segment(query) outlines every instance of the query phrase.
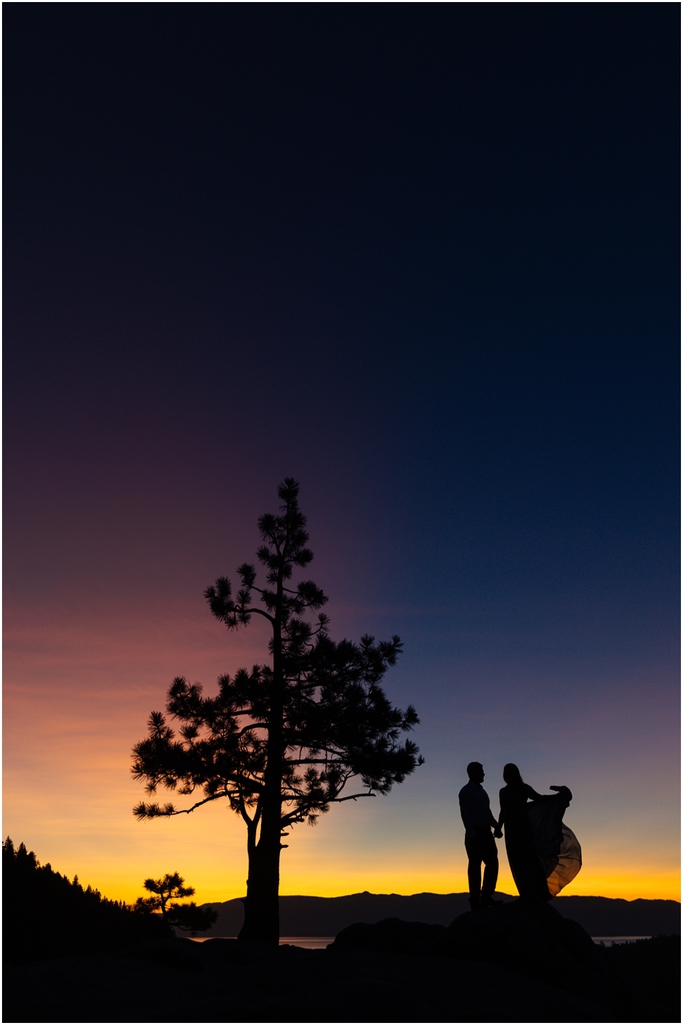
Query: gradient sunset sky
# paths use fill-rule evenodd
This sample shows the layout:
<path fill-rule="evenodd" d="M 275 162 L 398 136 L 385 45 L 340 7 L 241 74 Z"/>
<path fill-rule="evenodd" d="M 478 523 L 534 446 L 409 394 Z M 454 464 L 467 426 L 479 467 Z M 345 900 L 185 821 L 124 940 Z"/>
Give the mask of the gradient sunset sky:
<path fill-rule="evenodd" d="M 422 720 L 414 735 L 426 763 L 388 796 L 334 807 L 315 827 L 297 826 L 282 859 L 282 893 L 464 891 L 466 862 L 457 799 L 469 760 L 482 760 L 495 813 L 503 763 L 514 761 L 537 791 L 565 783 L 575 796 L 565 818 L 583 845 L 584 867 L 566 893 L 679 898 L 678 439 L 678 52 L 678 4 L 46 4 L 5 5 L 5 517 L 4 834 L 110 897 L 134 899 L 145 877 L 178 870 L 196 889 L 198 902 L 241 896 L 247 879 L 242 822 L 221 805 L 169 820 L 137 823 L 131 809 L 145 794 L 130 776 L 131 750 L 177 674 L 215 689 L 218 674 L 264 660 L 265 635 L 258 623 L 231 635 L 213 619 L 202 596 L 205 586 L 255 557 L 258 515 L 277 510 L 277 485 L 286 475 L 298 478 L 316 560 L 306 572 L 328 593 L 332 637 L 400 634 L 406 650 L 384 686 L 394 704 L 414 703 Z M 500 889 L 514 893 L 502 843 Z"/>

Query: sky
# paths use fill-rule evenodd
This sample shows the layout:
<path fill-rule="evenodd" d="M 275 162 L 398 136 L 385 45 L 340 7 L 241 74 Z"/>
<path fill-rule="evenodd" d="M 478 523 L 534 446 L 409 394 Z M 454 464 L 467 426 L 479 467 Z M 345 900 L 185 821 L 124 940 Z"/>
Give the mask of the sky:
<path fill-rule="evenodd" d="M 383 682 L 392 703 L 416 706 L 421 722 L 412 735 L 426 762 L 387 796 L 335 806 L 315 827 L 295 827 L 281 863 L 281 893 L 466 891 L 466 862 L 457 799 L 470 760 L 482 761 L 495 814 L 503 764 L 513 760 L 536 790 L 567 784 L 575 795 L 564 819 L 582 843 L 584 866 L 565 893 L 679 899 L 679 5 L 673 4 L 6 4 L 5 8 L 4 834 L 34 850 L 40 860 L 116 899 L 134 900 L 146 877 L 179 870 L 202 904 L 245 893 L 247 840 L 240 820 L 219 804 L 171 819 L 137 823 L 131 810 L 145 795 L 130 773 L 131 752 L 174 677 L 182 674 L 214 693 L 218 675 L 265 659 L 266 636 L 258 623 L 232 634 L 213 619 L 202 595 L 207 585 L 255 556 L 258 516 L 278 510 L 277 486 L 287 475 L 299 479 L 315 560 L 306 572 L 328 593 L 333 638 L 401 635 L 405 652 Z M 499 889 L 515 893 L 502 844 Z"/>

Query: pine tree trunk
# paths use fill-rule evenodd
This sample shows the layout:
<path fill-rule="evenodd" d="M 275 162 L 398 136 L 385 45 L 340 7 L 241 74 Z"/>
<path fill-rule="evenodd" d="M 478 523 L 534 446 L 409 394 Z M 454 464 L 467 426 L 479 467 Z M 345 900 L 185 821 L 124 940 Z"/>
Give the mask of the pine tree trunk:
<path fill-rule="evenodd" d="M 249 872 L 245 902 L 245 920 L 238 939 L 279 945 L 279 866 L 281 849 L 281 830 L 283 750 L 282 745 L 284 682 L 282 663 L 282 638 L 281 625 L 283 594 L 283 569 L 281 564 L 277 582 L 277 607 L 273 625 L 273 677 L 270 707 L 268 717 L 267 762 L 264 773 L 263 802 L 259 842 L 254 844 L 254 835 L 248 844 Z"/>
<path fill-rule="evenodd" d="M 268 759 L 264 774 L 264 789 L 259 841 L 255 843 L 255 834 L 248 843 L 249 873 L 245 903 L 245 920 L 238 939 L 274 944 L 279 944 L 279 868 L 281 849 L 281 811 L 282 807 L 281 790 L 282 764 L 282 701 L 277 699 L 273 702 L 275 708 L 270 717 L 268 744 Z"/>
<path fill-rule="evenodd" d="M 239 934 L 238 939 L 277 945 L 279 941 L 279 882 L 280 838 L 279 811 L 276 830 L 266 828 L 269 824 L 264 821 L 260 841 L 249 853 L 249 876 L 247 884 L 247 895 L 244 901 L 244 924 Z"/>

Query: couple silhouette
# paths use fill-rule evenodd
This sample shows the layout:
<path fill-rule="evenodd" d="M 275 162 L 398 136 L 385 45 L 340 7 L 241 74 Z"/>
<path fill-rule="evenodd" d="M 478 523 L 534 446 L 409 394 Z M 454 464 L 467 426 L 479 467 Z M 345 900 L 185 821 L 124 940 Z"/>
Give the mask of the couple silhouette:
<path fill-rule="evenodd" d="M 581 848 L 574 834 L 562 821 L 564 812 L 572 799 L 571 791 L 566 786 L 550 786 L 554 794 L 540 795 L 524 782 L 517 766 L 512 763 L 506 764 L 503 770 L 504 787 L 500 791 L 500 815 L 497 821 L 492 814 L 488 795 L 482 786 L 485 776 L 483 765 L 478 762 L 470 762 L 466 769 L 470 781 L 459 791 L 459 803 L 465 830 L 465 846 L 468 858 L 469 903 L 473 912 L 501 902 L 494 900 L 499 865 L 496 839 L 505 836 L 506 851 L 511 872 L 521 900 L 530 903 L 541 903 L 549 900 L 575 877 L 581 866 Z M 484 867 L 483 883 L 481 873 L 482 863 Z"/>

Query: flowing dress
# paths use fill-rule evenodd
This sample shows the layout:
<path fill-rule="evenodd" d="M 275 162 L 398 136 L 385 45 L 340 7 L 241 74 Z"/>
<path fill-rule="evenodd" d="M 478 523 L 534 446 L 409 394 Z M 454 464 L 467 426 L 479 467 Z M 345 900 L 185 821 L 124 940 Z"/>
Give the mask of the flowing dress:
<path fill-rule="evenodd" d="M 581 867 L 581 848 L 575 835 L 562 821 L 563 815 L 572 798 L 571 790 L 562 786 L 555 795 L 539 795 L 527 784 L 508 784 L 500 791 L 501 823 L 505 828 L 505 843 L 511 872 L 521 898 L 530 901 L 547 901 L 553 897 L 576 876 Z"/>

